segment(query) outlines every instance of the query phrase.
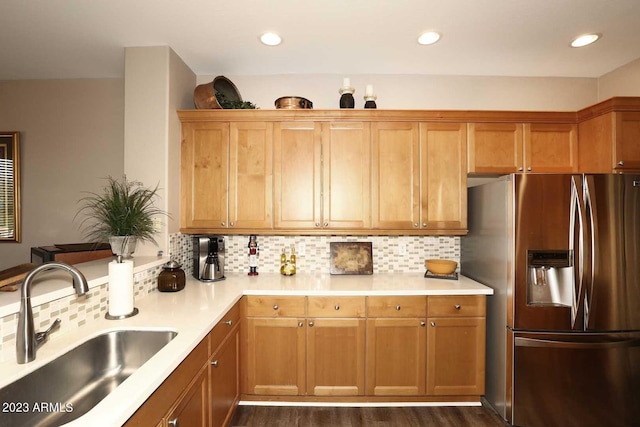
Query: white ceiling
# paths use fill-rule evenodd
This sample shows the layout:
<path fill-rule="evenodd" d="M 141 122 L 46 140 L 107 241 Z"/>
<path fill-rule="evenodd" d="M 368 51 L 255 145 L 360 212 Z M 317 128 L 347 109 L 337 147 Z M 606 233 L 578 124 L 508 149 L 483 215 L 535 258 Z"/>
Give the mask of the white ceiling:
<path fill-rule="evenodd" d="M 0 0 L 0 80 L 25 79 L 122 77 L 124 64 L 124 47 L 168 45 L 199 75 L 340 74 L 407 74 L 598 77 L 640 57 L 640 0 L 153 0 Z M 569 48 L 571 38 L 587 32 L 603 33 L 602 39 L 591 46 L 580 49 Z M 278 31 L 285 40 L 280 47 L 265 47 L 258 42 L 258 35 L 267 30 Z M 442 33 L 441 41 L 431 46 L 419 46 L 416 37 L 425 30 L 436 30 Z"/>

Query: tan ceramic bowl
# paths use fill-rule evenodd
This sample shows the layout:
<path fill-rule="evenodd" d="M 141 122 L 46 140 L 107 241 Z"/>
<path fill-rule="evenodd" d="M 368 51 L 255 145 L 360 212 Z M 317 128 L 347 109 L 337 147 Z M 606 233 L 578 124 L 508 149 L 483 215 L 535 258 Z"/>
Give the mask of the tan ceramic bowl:
<path fill-rule="evenodd" d="M 451 274 L 456 270 L 457 266 L 457 261 L 446 260 L 432 259 L 430 260 L 425 260 L 425 265 L 428 271 L 435 274 Z"/>

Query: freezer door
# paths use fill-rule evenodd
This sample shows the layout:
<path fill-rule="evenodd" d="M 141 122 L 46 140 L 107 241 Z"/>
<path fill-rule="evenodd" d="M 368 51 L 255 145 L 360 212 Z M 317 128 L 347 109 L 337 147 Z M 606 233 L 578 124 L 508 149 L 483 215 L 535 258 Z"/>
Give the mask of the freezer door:
<path fill-rule="evenodd" d="M 587 214 L 590 220 L 590 251 L 593 255 L 590 268 L 584 269 L 590 277 L 586 277 L 585 312 L 586 329 L 593 331 L 611 331 L 640 330 L 640 175 L 586 175 L 585 180 L 585 199 Z"/>
<path fill-rule="evenodd" d="M 537 427 L 603 427 L 623 427 L 640 426 L 640 333 L 601 334 L 575 333 L 560 334 L 516 333 L 514 340 L 512 424 L 516 426 Z"/>

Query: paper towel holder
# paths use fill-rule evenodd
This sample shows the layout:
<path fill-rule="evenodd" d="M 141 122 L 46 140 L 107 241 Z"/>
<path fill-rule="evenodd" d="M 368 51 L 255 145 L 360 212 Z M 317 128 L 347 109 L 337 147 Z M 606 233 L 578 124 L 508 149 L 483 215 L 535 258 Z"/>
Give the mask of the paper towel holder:
<path fill-rule="evenodd" d="M 134 307 L 133 311 L 131 313 L 117 316 L 110 315 L 108 310 L 104 317 L 108 320 L 120 320 L 135 316 L 139 313 L 139 312 L 138 308 Z"/>

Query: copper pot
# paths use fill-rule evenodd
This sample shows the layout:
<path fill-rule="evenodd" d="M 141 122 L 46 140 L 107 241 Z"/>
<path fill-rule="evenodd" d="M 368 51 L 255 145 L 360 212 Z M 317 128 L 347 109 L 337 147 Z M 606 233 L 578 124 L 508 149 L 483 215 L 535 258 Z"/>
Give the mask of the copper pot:
<path fill-rule="evenodd" d="M 274 102 L 276 109 L 313 109 L 313 103 L 309 100 L 305 98 L 301 97 L 291 96 L 285 96 L 278 99 Z"/>
<path fill-rule="evenodd" d="M 216 92 L 221 93 L 224 97 L 230 101 L 237 101 L 242 102 L 242 98 L 236 86 L 227 78 L 223 76 L 216 76 L 212 82 L 199 85 L 194 89 L 194 103 L 197 109 L 220 109 L 222 108 L 216 96 Z"/>

